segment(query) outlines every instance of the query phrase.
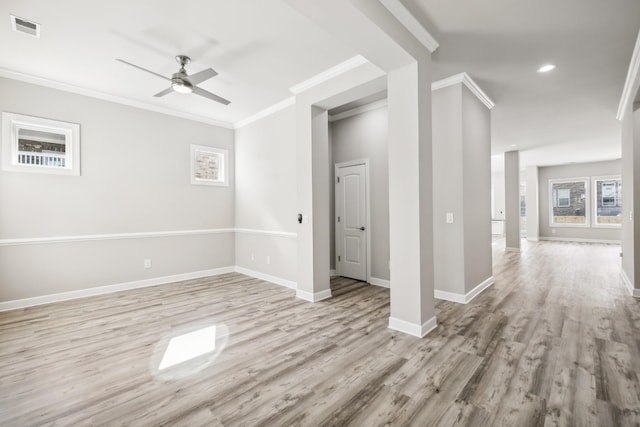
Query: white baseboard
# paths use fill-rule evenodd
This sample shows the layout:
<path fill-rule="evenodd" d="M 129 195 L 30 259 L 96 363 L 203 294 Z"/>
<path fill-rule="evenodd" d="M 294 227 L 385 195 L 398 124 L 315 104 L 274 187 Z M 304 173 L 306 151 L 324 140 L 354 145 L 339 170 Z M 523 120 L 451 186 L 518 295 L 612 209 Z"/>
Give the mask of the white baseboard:
<path fill-rule="evenodd" d="M 466 304 L 466 299 L 464 294 L 454 293 L 446 291 L 435 289 L 434 292 L 434 297 L 437 299 L 444 300 L 457 303 Z"/>
<path fill-rule="evenodd" d="M 493 276 L 491 276 L 485 280 L 470 291 L 465 294 L 461 294 L 438 290 L 434 290 L 434 297 L 438 299 L 464 304 L 466 304 L 470 302 L 477 296 L 482 292 L 489 287 L 494 284 L 494 280 Z"/>
<path fill-rule="evenodd" d="M 297 289 L 297 283 L 293 281 L 286 279 L 281 278 L 263 273 L 245 268 L 243 267 L 235 266 L 234 271 L 238 273 L 263 280 L 286 287 L 292 289 Z"/>
<path fill-rule="evenodd" d="M 640 289 L 635 289 L 634 286 L 624 270 L 621 269 L 621 276 L 624 284 L 629 292 L 631 296 L 640 298 Z"/>
<path fill-rule="evenodd" d="M 317 302 L 326 299 L 330 298 L 332 296 L 330 288 L 329 289 L 314 293 L 309 292 L 298 289 L 296 292 L 296 297 L 310 302 Z"/>
<path fill-rule="evenodd" d="M 505 251 L 508 252 L 520 252 L 520 248 L 506 247 L 505 246 Z"/>
<path fill-rule="evenodd" d="M 537 242 L 539 241 L 539 237 L 527 237 L 527 240 L 533 242 Z"/>
<path fill-rule="evenodd" d="M 336 277 L 338 276 L 337 271 L 338 270 L 332 269 L 330 271 L 330 277 Z"/>
<path fill-rule="evenodd" d="M 421 338 L 425 336 L 437 327 L 436 317 L 435 316 L 425 321 L 422 325 L 416 324 L 392 317 L 389 317 L 389 323 L 388 327 L 391 329 Z"/>
<path fill-rule="evenodd" d="M 475 287 L 465 295 L 466 304 L 467 303 L 471 301 L 482 292 L 489 287 L 495 283 L 493 276 L 490 276 L 490 277 L 486 279 Z"/>
<path fill-rule="evenodd" d="M 622 241 L 618 240 L 592 239 L 584 238 L 576 238 L 554 237 L 540 237 L 539 239 L 543 241 L 556 241 L 565 242 L 588 243 L 594 243 L 609 244 L 620 245 Z"/>
<path fill-rule="evenodd" d="M 226 267 L 160 277 L 122 283 L 83 289 L 72 291 L 28 298 L 10 301 L 0 302 L 0 312 L 16 309 L 69 300 L 133 289 L 159 285 L 181 281 L 200 278 L 234 272 L 234 266 Z"/>
<path fill-rule="evenodd" d="M 390 282 L 389 280 L 381 279 L 373 277 L 370 277 L 368 282 L 372 285 L 378 286 L 386 288 L 390 288 Z"/>

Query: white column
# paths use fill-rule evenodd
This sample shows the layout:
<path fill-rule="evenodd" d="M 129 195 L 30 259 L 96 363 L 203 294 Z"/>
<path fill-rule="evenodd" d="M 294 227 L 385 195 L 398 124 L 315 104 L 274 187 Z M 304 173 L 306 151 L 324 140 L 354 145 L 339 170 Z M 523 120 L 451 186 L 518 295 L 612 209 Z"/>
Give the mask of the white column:
<path fill-rule="evenodd" d="M 526 170 L 526 216 L 527 240 L 532 241 L 539 241 L 539 191 L 538 168 L 537 166 L 529 166 Z"/>
<path fill-rule="evenodd" d="M 432 171 L 431 158 L 431 100 L 430 57 L 420 62 L 415 62 L 388 73 L 389 149 L 389 199 L 391 268 L 390 273 L 391 313 L 388 327 L 413 335 L 422 337 L 436 327 L 434 304 Z"/>
<path fill-rule="evenodd" d="M 331 297 L 330 282 L 329 243 L 329 160 L 328 125 L 327 111 L 310 105 L 309 103 L 299 102 L 296 106 L 296 126 L 297 144 L 298 210 L 302 215 L 303 221 L 298 227 L 298 258 L 297 297 L 314 302 Z"/>
<path fill-rule="evenodd" d="M 520 251 L 520 184 L 519 161 L 519 151 L 505 152 L 505 235 L 506 245 L 505 249 L 508 251 Z"/>

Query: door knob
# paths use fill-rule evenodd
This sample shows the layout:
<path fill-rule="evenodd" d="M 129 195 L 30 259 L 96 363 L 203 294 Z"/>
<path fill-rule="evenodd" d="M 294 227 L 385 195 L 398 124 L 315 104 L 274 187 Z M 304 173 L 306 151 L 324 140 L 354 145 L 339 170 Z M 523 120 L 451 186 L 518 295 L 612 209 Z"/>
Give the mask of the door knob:
<path fill-rule="evenodd" d="M 364 231 L 365 229 L 364 225 L 363 227 L 362 225 L 360 228 L 361 231 Z"/>

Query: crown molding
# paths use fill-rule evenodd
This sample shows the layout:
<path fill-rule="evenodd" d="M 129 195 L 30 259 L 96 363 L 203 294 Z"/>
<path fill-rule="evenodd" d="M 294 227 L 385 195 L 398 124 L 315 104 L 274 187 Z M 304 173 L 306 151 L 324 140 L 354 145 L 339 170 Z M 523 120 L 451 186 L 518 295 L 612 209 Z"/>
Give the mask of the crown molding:
<path fill-rule="evenodd" d="M 0 69 L 0 77 L 6 78 L 46 87 L 90 97 L 128 106 L 176 117 L 229 129 L 233 129 L 233 124 L 228 122 L 204 117 L 193 114 L 181 112 L 174 110 L 146 103 L 104 93 L 61 82 L 5 69 Z"/>
<path fill-rule="evenodd" d="M 295 98 L 296 97 L 292 96 L 269 107 L 259 112 L 241 120 L 234 123 L 234 129 L 238 129 L 251 123 L 270 115 L 275 113 L 287 107 L 295 104 Z"/>
<path fill-rule="evenodd" d="M 387 106 L 387 99 L 383 99 L 358 107 L 333 115 L 329 115 L 328 120 L 330 122 L 334 122 L 340 120 L 370 111 Z"/>
<path fill-rule="evenodd" d="M 432 53 L 439 47 L 439 43 L 435 39 L 413 15 L 399 0 L 378 0 L 418 41 Z"/>
<path fill-rule="evenodd" d="M 487 108 L 491 109 L 496 105 L 471 78 L 467 73 L 463 72 L 444 79 L 433 82 L 431 86 L 432 91 L 440 89 L 457 84 L 461 83 L 465 85 Z"/>
<path fill-rule="evenodd" d="M 368 62 L 368 60 L 361 55 L 357 55 L 349 59 L 314 76 L 289 88 L 290 91 L 295 95 L 307 90 L 322 83 L 347 72 L 355 68 Z"/>
<path fill-rule="evenodd" d="M 622 120 L 630 102 L 632 102 L 635 95 L 633 92 L 633 88 L 638 80 L 640 71 L 640 31 L 639 31 L 634 48 L 628 70 L 616 117 L 618 120 Z"/>

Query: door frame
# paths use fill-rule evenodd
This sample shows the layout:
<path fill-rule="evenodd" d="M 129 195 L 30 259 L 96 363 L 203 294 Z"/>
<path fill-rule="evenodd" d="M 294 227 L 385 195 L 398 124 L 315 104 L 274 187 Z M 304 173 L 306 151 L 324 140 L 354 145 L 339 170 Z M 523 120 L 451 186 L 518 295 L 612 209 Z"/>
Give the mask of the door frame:
<path fill-rule="evenodd" d="M 335 205 L 337 192 L 335 191 L 336 179 L 340 168 L 361 165 L 365 165 L 365 210 L 366 208 L 365 216 L 366 258 L 366 282 L 369 283 L 371 276 L 371 228 L 370 205 L 370 170 L 368 158 L 363 158 L 342 162 L 334 163 L 334 210 L 333 214 L 334 218 L 334 251 L 336 270 L 337 276 L 341 275 L 340 263 L 338 261 L 338 252 L 339 248 L 338 229 L 337 215 Z"/>

